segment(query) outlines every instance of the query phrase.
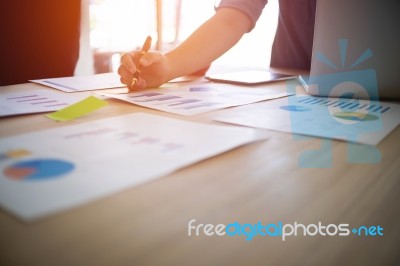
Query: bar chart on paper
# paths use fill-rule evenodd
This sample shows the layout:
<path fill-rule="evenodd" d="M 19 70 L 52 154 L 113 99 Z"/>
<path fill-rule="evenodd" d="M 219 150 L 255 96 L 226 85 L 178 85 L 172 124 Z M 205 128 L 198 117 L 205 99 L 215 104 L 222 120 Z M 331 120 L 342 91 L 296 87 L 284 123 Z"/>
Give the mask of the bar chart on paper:
<path fill-rule="evenodd" d="M 188 116 L 212 111 L 229 107 L 243 105 L 265 100 L 273 99 L 287 96 L 289 93 L 263 88 L 251 88 L 243 86 L 238 86 L 219 84 L 202 84 L 193 86 L 173 88 L 163 88 L 152 90 L 148 90 L 140 92 L 134 92 L 126 94 L 112 94 L 99 92 L 99 94 L 123 100 L 134 104 L 171 113 Z"/>
<path fill-rule="evenodd" d="M 59 93 L 53 92 L 46 90 L 36 90 L 34 91 L 15 92 L 0 94 L 0 116 L 6 116 L 22 114 L 33 113 L 47 112 L 54 111 L 61 109 L 67 106 L 80 100 L 82 97 L 66 95 Z"/>
<path fill-rule="evenodd" d="M 392 103 L 350 99 L 334 98 L 326 98 L 306 96 L 291 96 L 289 97 L 270 101 L 264 106 L 257 109 L 250 110 L 244 113 L 235 112 L 214 118 L 217 121 L 253 127 L 326 138 L 331 138 L 372 145 L 376 145 L 382 140 L 394 129 L 400 124 L 400 105 Z"/>
<path fill-rule="evenodd" d="M 137 104 L 141 104 L 146 105 L 147 102 L 149 106 L 157 107 L 162 108 L 168 108 L 177 110 L 188 110 L 197 109 L 197 111 L 204 110 L 204 109 L 208 110 L 212 110 L 216 107 L 220 106 L 224 103 L 215 101 L 210 101 L 199 99 L 185 98 L 180 96 L 168 95 L 159 93 L 149 92 L 138 94 L 129 95 L 128 98 Z"/>

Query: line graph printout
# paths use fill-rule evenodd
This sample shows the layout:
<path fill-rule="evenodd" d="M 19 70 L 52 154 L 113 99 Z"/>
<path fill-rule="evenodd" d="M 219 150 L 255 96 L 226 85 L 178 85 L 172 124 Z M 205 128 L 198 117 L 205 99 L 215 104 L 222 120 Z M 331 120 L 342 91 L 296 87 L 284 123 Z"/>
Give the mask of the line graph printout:
<path fill-rule="evenodd" d="M 185 87 L 176 87 L 170 88 L 166 87 L 157 89 L 147 90 L 125 94 L 114 94 L 98 92 L 99 94 L 118 99 L 142 106 L 171 113 L 188 116 L 230 107 L 248 104 L 256 102 L 288 96 L 288 92 L 283 92 L 264 87 L 254 87 L 238 86 L 223 84 L 202 84 Z"/>
<path fill-rule="evenodd" d="M 264 105 L 245 112 L 241 112 L 233 111 L 228 114 L 215 117 L 216 121 L 252 127 L 326 138 L 330 138 L 371 145 L 376 145 L 400 124 L 400 105 L 393 103 L 337 98 L 329 98 L 306 96 L 290 96 L 290 97 L 269 101 Z"/>
<path fill-rule="evenodd" d="M 5 116 L 33 113 L 47 112 L 59 110 L 84 98 L 80 96 L 73 96 L 55 92 L 47 90 L 36 90 L 32 91 L 17 92 L 5 93 L 0 93 L 0 117 Z"/>
<path fill-rule="evenodd" d="M 249 128 L 239 128 L 220 125 L 207 125 L 140 113 L 135 113 L 91 122 L 29 133 L 0 139 L 0 205 L 22 219 L 30 220 L 77 206 L 160 177 L 181 168 L 248 143 L 267 138 L 264 134 Z"/>

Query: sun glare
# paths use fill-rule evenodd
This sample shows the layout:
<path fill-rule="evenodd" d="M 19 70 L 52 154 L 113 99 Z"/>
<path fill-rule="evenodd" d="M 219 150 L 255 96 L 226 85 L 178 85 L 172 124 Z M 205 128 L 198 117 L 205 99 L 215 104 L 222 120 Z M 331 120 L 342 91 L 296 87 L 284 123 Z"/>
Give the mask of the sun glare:
<path fill-rule="evenodd" d="M 152 1 L 144 0 L 90 0 L 90 47 L 98 52 L 122 52 L 137 49 L 143 42 L 147 35 L 151 35 L 157 41 L 157 23 L 156 0 Z M 234 65 L 259 66 L 268 67 L 273 37 L 276 29 L 278 5 L 276 0 L 271 0 L 265 9 L 255 29 L 250 33 L 246 34 L 244 38 L 233 49 L 223 56 L 218 61 L 224 64 Z M 162 0 L 162 34 L 163 50 L 169 49 L 189 36 L 202 23 L 214 14 L 214 4 L 215 0 L 182 0 L 181 3 L 180 23 L 177 24 L 178 0 Z M 155 49 L 154 42 L 152 49 Z"/>

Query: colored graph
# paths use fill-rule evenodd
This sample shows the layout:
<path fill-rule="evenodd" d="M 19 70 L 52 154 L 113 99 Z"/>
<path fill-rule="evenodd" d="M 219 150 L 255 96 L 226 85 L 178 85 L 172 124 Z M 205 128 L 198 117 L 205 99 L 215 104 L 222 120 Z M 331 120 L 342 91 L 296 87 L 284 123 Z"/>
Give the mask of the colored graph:
<path fill-rule="evenodd" d="M 32 91 L 26 91 L 5 93 L 1 93 L 0 102 L 0 116 L 6 116 L 22 114 L 35 113 L 54 111 L 61 109 L 69 105 L 78 101 L 83 97 L 79 96 L 75 96 L 67 95 L 46 90 L 36 90 Z"/>
<path fill-rule="evenodd" d="M 372 121 L 377 120 L 380 118 L 374 115 L 367 114 L 356 112 L 339 112 L 332 115 L 335 116 L 333 117 L 340 118 L 345 120 L 356 121 Z"/>
<path fill-rule="evenodd" d="M 220 105 L 221 103 L 201 99 L 191 98 L 184 96 L 172 95 L 154 92 L 146 92 L 142 93 L 133 93 L 122 96 L 128 98 L 130 102 L 138 104 L 142 104 L 146 106 L 153 107 L 165 108 L 169 109 L 170 108 L 174 110 L 181 109 L 185 110 L 198 109 L 205 109 L 212 108 L 217 105 Z M 190 92 L 200 92 L 209 91 L 205 88 L 201 87 L 196 87 L 194 88 L 189 88 Z"/>
<path fill-rule="evenodd" d="M 336 107 L 347 110 L 351 111 L 356 110 L 362 110 L 370 112 L 379 113 L 384 113 L 388 112 L 391 108 L 390 106 L 383 105 L 378 102 L 373 102 L 363 101 L 348 99 L 334 99 L 314 97 L 298 97 L 297 102 L 303 104 L 308 105 L 328 107 Z"/>
<path fill-rule="evenodd" d="M 30 94 L 21 96 L 7 97 L 5 101 L 13 103 L 12 102 L 16 104 L 21 103 L 25 103 L 38 106 L 45 107 L 65 106 L 68 105 L 67 103 L 58 101 L 57 99 L 52 99 L 52 98 L 33 93 L 34 94 Z"/>
<path fill-rule="evenodd" d="M 39 180 L 48 179 L 61 176 L 66 174 L 70 172 L 74 169 L 74 164 L 63 160 L 51 159 L 37 159 L 33 160 L 21 161 L 6 167 L 3 171 L 4 175 L 9 178 L 16 180 Z"/>
<path fill-rule="evenodd" d="M 135 92 L 124 94 L 114 94 L 101 92 L 99 94 L 129 102 L 138 105 L 166 112 L 182 115 L 194 115 L 217 110 L 229 107 L 236 106 L 272 99 L 283 97 L 288 95 L 288 93 L 261 88 L 252 88 L 251 90 L 247 87 L 240 87 L 229 85 L 218 85 L 213 86 L 205 84 L 200 86 L 184 87 L 161 88 L 154 90 L 150 90 Z"/>

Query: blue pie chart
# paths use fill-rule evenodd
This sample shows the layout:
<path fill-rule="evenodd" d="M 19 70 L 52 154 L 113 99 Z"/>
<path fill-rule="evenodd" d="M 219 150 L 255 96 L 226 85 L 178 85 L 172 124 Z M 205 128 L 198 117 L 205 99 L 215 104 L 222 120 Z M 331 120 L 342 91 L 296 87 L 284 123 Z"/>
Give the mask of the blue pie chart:
<path fill-rule="evenodd" d="M 53 178 L 62 176 L 70 172 L 75 168 L 73 163 L 64 160 L 52 159 L 36 159 L 30 160 L 22 161 L 15 163 L 7 167 L 3 170 L 3 174 L 7 177 L 16 180 L 45 180 Z"/>

